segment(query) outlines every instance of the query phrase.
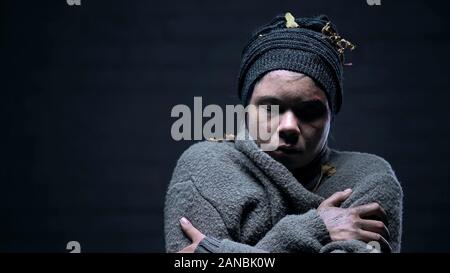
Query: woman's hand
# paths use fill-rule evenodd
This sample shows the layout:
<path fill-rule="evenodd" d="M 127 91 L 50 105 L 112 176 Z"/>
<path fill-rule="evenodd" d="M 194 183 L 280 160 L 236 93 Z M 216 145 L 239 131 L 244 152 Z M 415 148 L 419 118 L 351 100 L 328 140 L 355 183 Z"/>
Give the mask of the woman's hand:
<path fill-rule="evenodd" d="M 200 241 L 206 236 L 203 234 L 191 224 L 189 220 L 188 220 L 184 217 L 183 216 L 180 220 L 181 227 L 186 236 L 192 241 L 192 243 L 178 252 L 179 253 L 194 253 Z"/>
<path fill-rule="evenodd" d="M 377 203 L 372 203 L 356 207 L 344 209 L 338 206 L 349 197 L 351 193 L 350 189 L 333 194 L 327 199 L 323 201 L 317 210 L 320 216 L 324 222 L 329 232 L 331 240 L 335 241 L 348 240 L 354 239 L 363 241 L 368 243 L 372 241 L 376 241 L 380 243 L 382 250 L 390 252 L 390 246 L 387 240 L 389 240 L 389 232 L 384 222 L 385 222 L 387 218 L 384 209 Z"/>

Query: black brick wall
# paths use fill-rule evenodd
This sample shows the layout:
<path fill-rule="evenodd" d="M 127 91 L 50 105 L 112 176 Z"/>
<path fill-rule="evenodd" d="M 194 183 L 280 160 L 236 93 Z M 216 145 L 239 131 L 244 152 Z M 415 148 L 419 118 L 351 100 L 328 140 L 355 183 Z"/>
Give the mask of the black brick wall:
<path fill-rule="evenodd" d="M 1 109 L 2 131 L 0 186 L 0 251 L 40 251 L 64 252 L 67 241 L 78 240 L 84 252 L 151 252 L 164 250 L 162 214 L 165 190 L 177 158 L 191 142 L 173 142 L 170 137 L 171 107 L 180 103 L 192 105 L 194 96 L 203 96 L 203 102 L 223 105 L 235 102 L 235 87 L 241 49 L 255 27 L 288 10 L 298 17 L 326 13 L 337 25 L 341 34 L 357 44 L 359 48 L 347 57 L 354 67 L 346 68 L 344 106 L 334 125 L 332 146 L 340 149 L 370 152 L 383 156 L 392 164 L 404 186 L 405 204 L 403 251 L 450 251 L 449 151 L 449 87 L 450 35 L 446 1 L 383 1 L 379 7 L 368 6 L 365 0 L 339 1 L 314 0 L 282 1 L 107 1 L 81 0 L 82 6 L 70 8 L 64 0 L 52 1 L 1 1 Z"/>

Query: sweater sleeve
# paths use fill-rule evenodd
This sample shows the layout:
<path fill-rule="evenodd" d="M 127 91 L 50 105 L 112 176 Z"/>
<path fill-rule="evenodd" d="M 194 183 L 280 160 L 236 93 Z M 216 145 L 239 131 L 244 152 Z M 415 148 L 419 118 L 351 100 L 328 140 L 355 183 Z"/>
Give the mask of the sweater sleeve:
<path fill-rule="evenodd" d="M 395 176 L 390 173 L 374 173 L 364 178 L 363 181 L 354 187 L 352 195 L 340 206 L 344 208 L 359 206 L 373 202 L 379 203 L 387 213 L 387 223 L 385 223 L 390 233 L 389 243 L 392 248 L 392 252 L 400 252 L 401 246 L 402 220 L 402 207 L 403 193 L 400 185 Z M 353 253 L 364 252 L 374 252 L 367 243 L 356 240 L 350 240 L 348 241 L 335 241 L 327 244 L 319 251 L 324 253 L 337 252 L 349 252 Z"/>
<path fill-rule="evenodd" d="M 329 234 L 323 222 L 315 209 L 313 209 L 301 215 L 288 215 L 283 218 L 257 243 L 253 246 L 233 241 L 228 231 L 226 226 L 219 213 L 198 191 L 192 181 L 186 181 L 172 185 L 169 189 L 166 196 L 165 211 L 165 230 L 166 252 L 176 252 L 191 244 L 190 240 L 184 235 L 179 224 L 179 219 L 184 216 L 188 218 L 193 224 L 198 229 L 207 236 L 200 244 L 196 251 L 197 252 L 240 253 L 250 253 L 273 252 L 279 253 L 288 252 L 318 252 L 329 239 Z"/>

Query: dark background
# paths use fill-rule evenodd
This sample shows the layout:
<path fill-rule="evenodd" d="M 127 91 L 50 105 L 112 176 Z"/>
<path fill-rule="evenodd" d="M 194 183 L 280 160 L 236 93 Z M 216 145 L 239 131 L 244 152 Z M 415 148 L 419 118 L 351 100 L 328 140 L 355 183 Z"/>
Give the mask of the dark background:
<path fill-rule="evenodd" d="M 80 241 L 83 252 L 164 252 L 163 211 L 165 191 L 178 156 L 193 142 L 176 142 L 171 139 L 170 128 L 175 119 L 170 117 L 171 108 L 177 104 L 193 105 L 193 96 L 203 96 L 204 104 L 214 103 L 222 105 L 236 103 L 236 82 L 241 50 L 254 28 L 268 21 L 277 14 L 291 11 L 296 17 L 326 13 L 338 27 L 341 34 L 359 46 L 346 57 L 354 66 L 347 68 L 343 109 L 337 118 L 330 143 L 334 148 L 375 153 L 387 159 L 394 168 L 405 192 L 403 251 L 412 252 L 450 251 L 449 149 L 449 89 L 450 34 L 446 1 L 382 1 L 382 6 L 368 6 L 365 0 L 342 1 L 322 0 L 272 1 L 251 0 L 229 1 L 115 1 L 81 0 L 81 6 L 68 6 L 65 0 L 51 1 L 1 1 L 1 89 L 0 214 L 0 252 L 65 252 L 67 241 Z"/>

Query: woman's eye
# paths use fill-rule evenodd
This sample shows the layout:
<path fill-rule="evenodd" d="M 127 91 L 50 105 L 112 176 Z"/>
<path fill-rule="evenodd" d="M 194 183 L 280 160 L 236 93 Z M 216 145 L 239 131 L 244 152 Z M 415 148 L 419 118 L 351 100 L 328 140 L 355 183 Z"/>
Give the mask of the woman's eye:
<path fill-rule="evenodd" d="M 299 110 L 297 114 L 299 119 L 304 121 L 305 122 L 310 122 L 320 118 L 326 113 L 326 109 L 325 107 L 318 104 L 314 105 L 310 105 L 303 107 Z"/>
<path fill-rule="evenodd" d="M 278 115 L 282 110 L 279 105 L 267 105 L 266 112 L 267 110 L 268 115 Z"/>

